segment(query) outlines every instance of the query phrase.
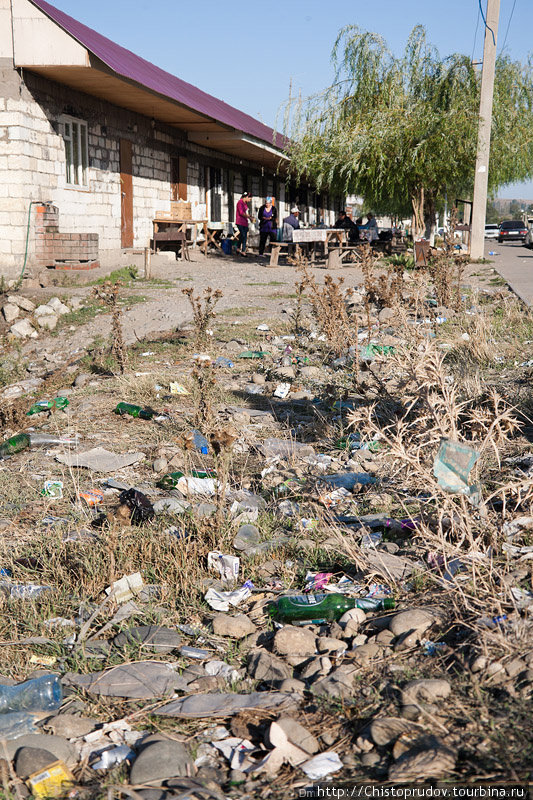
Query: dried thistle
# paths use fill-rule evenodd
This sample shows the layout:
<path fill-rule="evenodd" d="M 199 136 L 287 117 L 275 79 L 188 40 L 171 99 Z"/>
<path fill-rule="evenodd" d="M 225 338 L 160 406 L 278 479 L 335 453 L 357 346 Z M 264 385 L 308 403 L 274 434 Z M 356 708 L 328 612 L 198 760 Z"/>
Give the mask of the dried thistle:
<path fill-rule="evenodd" d="M 195 332 L 195 346 L 199 349 L 205 346 L 208 340 L 208 329 L 210 321 L 216 316 L 214 309 L 223 294 L 221 290 L 214 290 L 210 287 L 205 288 L 203 299 L 200 295 L 194 296 L 194 287 L 182 289 L 182 293 L 188 297 L 193 313 L 193 320 Z"/>
<path fill-rule="evenodd" d="M 101 286 L 94 287 L 93 292 L 94 297 L 110 309 L 112 316 L 112 338 L 111 353 L 116 359 L 121 374 L 124 374 L 127 364 L 127 352 L 124 344 L 122 330 L 122 309 L 118 304 L 119 291 L 122 284 L 119 280 L 113 284 L 109 281 L 105 281 Z"/>

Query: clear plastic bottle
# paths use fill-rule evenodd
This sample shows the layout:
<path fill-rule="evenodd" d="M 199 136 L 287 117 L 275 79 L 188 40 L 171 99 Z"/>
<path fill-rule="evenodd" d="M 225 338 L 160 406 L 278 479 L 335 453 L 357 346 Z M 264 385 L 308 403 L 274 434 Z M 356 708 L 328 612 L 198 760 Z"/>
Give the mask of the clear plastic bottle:
<path fill-rule="evenodd" d="M 25 712 L 9 712 L 0 715 L 0 740 L 10 740 L 15 739 L 25 734 L 38 733 L 38 729 L 35 724 L 35 718 L 31 713 Z"/>
<path fill-rule="evenodd" d="M 61 685 L 59 679 L 56 675 L 47 675 L 12 686 L 0 685 L 0 714 L 23 711 L 47 711 L 59 708 L 63 698 Z"/>

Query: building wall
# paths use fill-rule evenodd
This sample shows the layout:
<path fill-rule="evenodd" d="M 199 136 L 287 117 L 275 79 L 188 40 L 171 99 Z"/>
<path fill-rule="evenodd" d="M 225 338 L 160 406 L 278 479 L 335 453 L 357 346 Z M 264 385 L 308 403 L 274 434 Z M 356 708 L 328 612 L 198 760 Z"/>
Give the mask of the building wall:
<path fill-rule="evenodd" d="M 0 273 L 12 278 L 18 274 L 24 259 L 29 203 L 34 200 L 30 215 L 29 264 L 36 264 L 35 210 L 38 203 L 50 202 L 58 208 L 61 232 L 81 234 L 96 233 L 99 239 L 99 261 L 104 264 L 113 262 L 121 251 L 121 215 L 120 138 L 132 141 L 133 223 L 134 247 L 146 247 L 152 234 L 152 220 L 158 211 L 170 211 L 171 158 L 187 156 L 188 201 L 192 203 L 192 217 L 198 219 L 206 217 L 206 173 L 209 167 L 220 168 L 222 180 L 222 221 L 228 221 L 232 204 L 233 212 L 243 189 L 253 192 L 252 212 L 256 213 L 265 193 L 276 191 L 280 217 L 286 216 L 290 207 L 289 197 L 285 203 L 285 187 L 271 175 L 264 175 L 260 166 L 188 143 L 185 133 L 26 71 L 14 70 L 10 58 L 0 58 L 0 83 L 2 90 L 0 101 Z M 65 114 L 86 122 L 88 133 L 88 187 L 67 186 L 65 166 L 65 147 L 59 120 Z"/>

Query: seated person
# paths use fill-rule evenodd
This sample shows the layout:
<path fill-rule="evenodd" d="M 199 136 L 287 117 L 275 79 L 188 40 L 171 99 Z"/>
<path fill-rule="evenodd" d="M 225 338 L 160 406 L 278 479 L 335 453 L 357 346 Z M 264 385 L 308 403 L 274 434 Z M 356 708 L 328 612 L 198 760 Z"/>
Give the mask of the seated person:
<path fill-rule="evenodd" d="M 366 224 L 361 226 L 361 230 L 365 231 L 365 236 L 369 242 L 374 241 L 378 239 L 378 230 L 377 221 L 373 214 L 369 213 L 367 216 L 367 220 Z"/>
<path fill-rule="evenodd" d="M 300 228 L 299 219 L 298 220 L 299 210 L 297 206 L 293 206 L 290 211 L 290 215 L 283 219 L 283 229 L 282 240 L 285 242 L 293 242 L 293 231 Z"/>
<path fill-rule="evenodd" d="M 360 240 L 359 226 L 348 216 L 344 210 L 340 210 L 338 218 L 334 225 L 334 229 L 345 229 L 349 231 L 348 238 L 350 242 L 354 242 Z"/>

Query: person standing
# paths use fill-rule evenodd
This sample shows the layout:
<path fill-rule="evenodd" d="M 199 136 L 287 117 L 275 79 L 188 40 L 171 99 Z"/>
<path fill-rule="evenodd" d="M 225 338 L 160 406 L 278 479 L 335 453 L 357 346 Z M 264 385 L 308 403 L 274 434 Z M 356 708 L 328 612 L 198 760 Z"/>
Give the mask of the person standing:
<path fill-rule="evenodd" d="M 265 203 L 260 207 L 258 213 L 260 238 L 259 243 L 259 255 L 263 257 L 265 246 L 268 240 L 276 242 L 278 225 L 277 218 L 277 210 L 274 204 L 272 196 L 267 196 Z"/>
<path fill-rule="evenodd" d="M 247 255 L 246 250 L 250 216 L 248 208 L 248 204 L 251 200 L 249 193 L 245 191 L 241 196 L 237 204 L 236 211 L 236 225 L 239 231 L 240 237 L 240 246 L 238 247 L 236 252 L 244 256 Z"/>

